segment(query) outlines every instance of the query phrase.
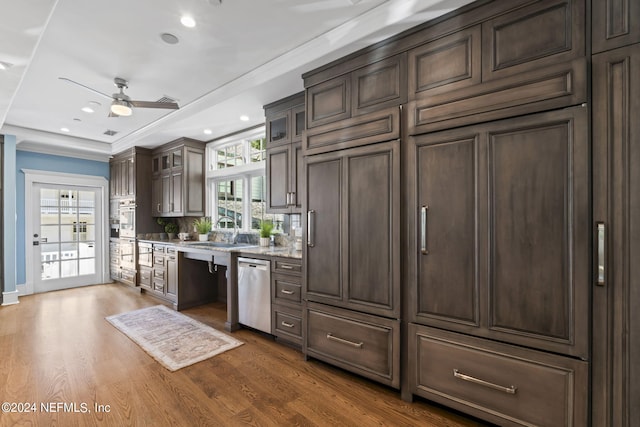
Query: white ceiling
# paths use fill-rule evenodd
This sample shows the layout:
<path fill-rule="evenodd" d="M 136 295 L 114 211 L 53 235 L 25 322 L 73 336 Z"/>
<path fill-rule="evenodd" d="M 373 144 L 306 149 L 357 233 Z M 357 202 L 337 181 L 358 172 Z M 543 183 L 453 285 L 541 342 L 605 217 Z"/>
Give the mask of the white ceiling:
<path fill-rule="evenodd" d="M 262 105 L 303 90 L 300 74 L 462 6 L 472 0 L 221 0 L 47 0 L 0 0 L 0 63 L 13 64 L 6 70 L 0 70 L 0 133 L 17 135 L 18 148 L 90 158 L 103 159 L 132 146 L 154 147 L 183 136 L 207 141 L 264 122 Z M 131 117 L 107 117 L 110 101 L 86 89 L 63 81 L 59 77 L 68 78 L 107 94 L 115 93 L 114 76 L 128 80 L 130 87 L 124 91 L 134 100 L 155 101 L 165 96 L 178 100 L 180 110 L 148 109 L 135 108 Z M 187 13 L 196 19 L 196 28 L 186 28 L 180 24 L 180 16 Z M 159 36 L 168 32 L 178 37 L 179 44 L 168 45 Z M 101 103 L 94 113 L 88 114 L 80 110 L 92 101 Z M 105 130 L 117 131 L 115 136 L 104 135 Z M 240 115 L 248 115 L 249 121 L 240 121 Z M 212 134 L 206 136 L 203 129 L 211 129 Z"/>

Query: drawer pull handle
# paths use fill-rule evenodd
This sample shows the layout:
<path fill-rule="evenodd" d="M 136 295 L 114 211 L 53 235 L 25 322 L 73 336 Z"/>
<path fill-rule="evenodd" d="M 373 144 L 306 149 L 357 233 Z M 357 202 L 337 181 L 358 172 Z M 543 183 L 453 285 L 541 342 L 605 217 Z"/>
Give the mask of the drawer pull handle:
<path fill-rule="evenodd" d="M 363 342 L 358 343 L 341 338 L 335 336 L 331 333 L 327 333 L 326 338 L 330 340 L 334 341 L 357 348 L 362 348 L 363 346 Z"/>
<path fill-rule="evenodd" d="M 477 384 L 496 390 L 504 392 L 508 394 L 516 394 L 517 387 L 511 385 L 510 387 L 506 387 L 489 382 L 467 375 L 463 373 L 456 369 L 453 369 L 453 373 L 454 377 L 459 379 Z"/>
<path fill-rule="evenodd" d="M 280 268 L 284 269 L 291 270 L 294 268 L 292 265 L 286 264 L 280 264 Z"/>
<path fill-rule="evenodd" d="M 294 326 L 294 324 L 283 321 L 282 320 L 281 325 L 288 328 L 293 328 Z"/>
<path fill-rule="evenodd" d="M 289 295 L 293 295 L 294 293 L 294 292 L 289 290 L 283 289 L 281 291 L 282 294 Z"/>

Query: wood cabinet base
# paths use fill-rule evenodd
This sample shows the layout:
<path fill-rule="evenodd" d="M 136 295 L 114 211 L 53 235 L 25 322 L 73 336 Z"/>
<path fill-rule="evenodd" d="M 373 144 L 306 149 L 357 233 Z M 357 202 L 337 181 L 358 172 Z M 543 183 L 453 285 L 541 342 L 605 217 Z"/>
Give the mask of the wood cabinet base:
<path fill-rule="evenodd" d="M 411 323 L 408 328 L 409 342 L 409 386 L 412 393 L 501 425 L 518 426 L 588 426 L 588 363 L 577 359 L 555 355 L 444 331 Z"/>

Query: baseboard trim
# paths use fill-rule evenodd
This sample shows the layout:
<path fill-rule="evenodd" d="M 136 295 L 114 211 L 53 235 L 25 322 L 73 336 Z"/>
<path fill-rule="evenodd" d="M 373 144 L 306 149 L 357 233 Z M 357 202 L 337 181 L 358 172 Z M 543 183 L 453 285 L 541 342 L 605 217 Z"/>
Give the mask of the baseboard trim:
<path fill-rule="evenodd" d="M 17 290 L 13 291 L 5 292 L 2 293 L 2 306 L 12 305 L 17 304 L 19 303 L 18 296 L 19 294 Z"/>

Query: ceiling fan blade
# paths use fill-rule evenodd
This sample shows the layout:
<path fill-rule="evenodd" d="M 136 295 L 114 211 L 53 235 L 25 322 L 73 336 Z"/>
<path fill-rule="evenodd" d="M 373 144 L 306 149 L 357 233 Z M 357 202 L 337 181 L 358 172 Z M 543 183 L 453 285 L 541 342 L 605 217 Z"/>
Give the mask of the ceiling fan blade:
<path fill-rule="evenodd" d="M 58 77 L 59 79 L 69 83 L 74 84 L 90 91 L 94 93 L 109 99 L 113 99 L 111 95 L 106 94 L 97 90 L 75 81 L 64 77 Z"/>
<path fill-rule="evenodd" d="M 131 100 L 129 102 L 132 106 L 142 108 L 152 108 L 175 109 L 179 109 L 178 103 L 172 102 L 164 102 L 142 101 L 135 101 Z"/>

